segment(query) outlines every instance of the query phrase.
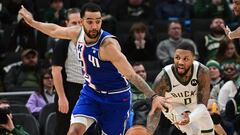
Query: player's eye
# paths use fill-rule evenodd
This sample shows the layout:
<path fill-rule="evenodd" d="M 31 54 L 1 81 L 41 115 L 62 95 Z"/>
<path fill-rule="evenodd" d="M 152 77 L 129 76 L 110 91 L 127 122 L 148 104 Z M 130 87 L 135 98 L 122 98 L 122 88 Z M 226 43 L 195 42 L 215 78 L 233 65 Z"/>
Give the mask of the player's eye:
<path fill-rule="evenodd" d="M 98 20 L 97 19 L 96 24 L 98 24 L 102 21 L 100 20 Z"/>
<path fill-rule="evenodd" d="M 94 21 L 87 21 L 87 23 L 91 25 L 93 22 Z"/>
<path fill-rule="evenodd" d="M 189 58 L 184 58 L 185 63 L 186 62 L 189 61 Z"/>

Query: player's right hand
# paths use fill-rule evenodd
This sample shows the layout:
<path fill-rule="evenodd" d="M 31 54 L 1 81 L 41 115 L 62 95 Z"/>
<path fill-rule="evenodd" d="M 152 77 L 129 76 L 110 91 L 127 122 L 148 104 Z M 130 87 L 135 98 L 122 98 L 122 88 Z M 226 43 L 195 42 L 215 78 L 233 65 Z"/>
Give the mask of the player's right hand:
<path fill-rule="evenodd" d="M 62 97 L 60 98 L 59 96 L 58 103 L 58 108 L 59 112 L 67 114 L 65 113 L 68 113 L 69 109 L 69 103 L 66 97 Z"/>
<path fill-rule="evenodd" d="M 157 96 L 157 97 L 153 99 L 152 103 L 152 107 L 150 112 L 149 113 L 150 116 L 152 116 L 157 109 L 164 110 L 165 110 L 165 109 L 171 102 L 171 98 L 173 97 L 167 97 Z"/>
<path fill-rule="evenodd" d="M 19 9 L 19 14 L 22 18 L 23 16 L 24 21 L 29 25 L 31 26 L 33 21 L 34 21 L 32 14 L 26 9 L 25 8 L 22 4 L 20 11 Z"/>

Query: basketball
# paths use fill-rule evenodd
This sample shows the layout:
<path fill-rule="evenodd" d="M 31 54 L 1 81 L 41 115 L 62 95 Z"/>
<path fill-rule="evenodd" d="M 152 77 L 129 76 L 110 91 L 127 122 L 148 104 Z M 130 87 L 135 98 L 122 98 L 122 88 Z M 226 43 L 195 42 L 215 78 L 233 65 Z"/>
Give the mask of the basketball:
<path fill-rule="evenodd" d="M 143 127 L 145 126 L 138 125 L 136 126 L 134 126 L 128 129 L 125 135 L 152 135 L 148 132 L 147 128 Z"/>

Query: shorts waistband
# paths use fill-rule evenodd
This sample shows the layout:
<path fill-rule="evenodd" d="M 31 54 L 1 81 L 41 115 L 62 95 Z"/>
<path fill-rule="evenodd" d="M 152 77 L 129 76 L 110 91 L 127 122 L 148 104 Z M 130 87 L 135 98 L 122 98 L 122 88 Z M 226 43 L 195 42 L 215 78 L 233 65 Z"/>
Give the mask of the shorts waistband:
<path fill-rule="evenodd" d="M 130 86 L 127 87 L 123 89 L 118 90 L 120 89 L 116 90 L 107 91 L 105 90 L 97 90 L 88 85 L 93 91 L 98 93 L 105 94 L 117 94 L 129 91 L 130 90 Z"/>

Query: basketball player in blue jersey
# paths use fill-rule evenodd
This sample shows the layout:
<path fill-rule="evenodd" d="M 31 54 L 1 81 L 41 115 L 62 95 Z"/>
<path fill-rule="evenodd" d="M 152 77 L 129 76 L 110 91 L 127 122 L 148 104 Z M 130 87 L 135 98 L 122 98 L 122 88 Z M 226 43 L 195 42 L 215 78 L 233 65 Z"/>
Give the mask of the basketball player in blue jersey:
<path fill-rule="evenodd" d="M 231 39 L 240 38 L 240 28 L 239 26 L 236 30 L 232 31 L 230 29 L 227 25 L 226 27 L 223 25 L 220 26 L 224 29 L 225 33 L 229 39 Z M 240 0 L 233 0 L 233 11 L 236 16 L 240 16 Z"/>
<path fill-rule="evenodd" d="M 86 130 L 96 121 L 100 126 L 103 134 L 110 135 L 123 135 L 131 102 L 130 83 L 126 80 L 128 80 L 144 93 L 148 98 L 152 99 L 152 112 L 158 109 L 162 109 L 162 105 L 168 102 L 167 98 L 156 95 L 142 78 L 136 74 L 124 55 L 121 52 L 120 46 L 114 36 L 101 29 L 102 19 L 101 10 L 98 5 L 91 3 L 87 3 L 81 8 L 82 26 L 62 27 L 54 24 L 35 21 L 32 16 L 23 6 L 19 12 L 19 13 L 27 23 L 34 28 L 50 36 L 57 38 L 67 39 L 71 40 L 77 44 L 78 56 L 84 71 L 85 81 L 79 98 L 72 113 L 71 124 L 68 135 L 83 135 Z"/>
<path fill-rule="evenodd" d="M 194 60 L 194 49 L 188 42 L 182 42 L 176 49 L 174 59 L 174 64 L 169 65 L 163 68 L 163 69 L 156 78 L 153 87 L 155 92 L 162 96 L 168 97 L 172 97 L 171 100 L 172 100 L 170 104 L 165 104 L 166 108 L 162 110 L 162 113 L 180 130 L 188 135 L 214 135 L 213 123 L 211 118 L 206 107 L 209 96 L 210 88 L 210 79 L 209 75 L 208 68 L 198 62 Z M 161 111 L 157 110 L 154 114 L 151 112 L 152 117 L 147 120 L 151 122 L 147 124 L 149 129 L 151 129 L 151 133 L 153 133 L 160 119 L 160 115 Z"/>

